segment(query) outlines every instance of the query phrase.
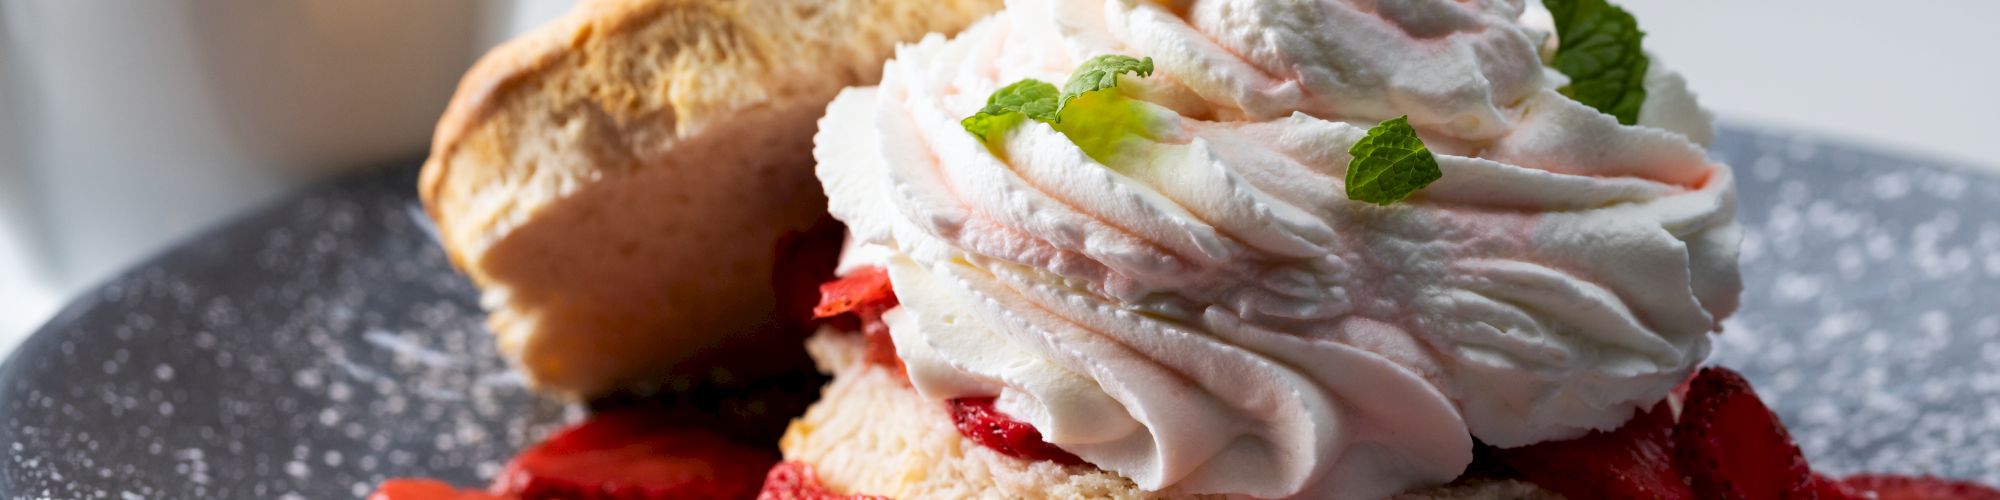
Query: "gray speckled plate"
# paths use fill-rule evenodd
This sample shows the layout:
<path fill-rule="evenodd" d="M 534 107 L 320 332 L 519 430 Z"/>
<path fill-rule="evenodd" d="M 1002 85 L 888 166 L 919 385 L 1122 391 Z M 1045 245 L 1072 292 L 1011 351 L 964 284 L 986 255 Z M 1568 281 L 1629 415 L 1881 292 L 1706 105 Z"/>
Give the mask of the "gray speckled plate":
<path fill-rule="evenodd" d="M 456 273 L 426 231 L 414 202 L 415 161 L 406 166 L 347 180 L 303 194 L 192 240 L 77 299 L 19 348 L 0 371 L 0 444 L 11 451 L 0 469 L 0 491 L 16 498 L 335 498 L 364 496 L 379 479 L 396 475 L 434 475 L 468 485 L 493 474 L 513 450 L 566 419 L 564 407 L 533 398 L 493 353 L 472 286 Z"/>
<path fill-rule="evenodd" d="M 233 223 L 151 261 L 72 304 L 0 366 L 0 445 L 9 449 L 0 466 L 0 493 L 10 497 L 89 498 L 333 498 L 362 496 L 384 477 L 422 474 L 471 485 L 484 482 L 519 447 L 582 412 L 533 398 L 492 353 L 471 286 L 454 273 L 421 224 L 413 202 L 414 166 L 404 166 L 328 185 Z M 1714 361 L 1745 371 L 1781 413 L 1817 467 L 1829 471 L 1930 472 L 2000 484 L 2000 179 L 1794 136 L 1725 127 L 1713 153 L 1740 172 L 1746 289 L 1743 309 L 1720 338 Z"/>

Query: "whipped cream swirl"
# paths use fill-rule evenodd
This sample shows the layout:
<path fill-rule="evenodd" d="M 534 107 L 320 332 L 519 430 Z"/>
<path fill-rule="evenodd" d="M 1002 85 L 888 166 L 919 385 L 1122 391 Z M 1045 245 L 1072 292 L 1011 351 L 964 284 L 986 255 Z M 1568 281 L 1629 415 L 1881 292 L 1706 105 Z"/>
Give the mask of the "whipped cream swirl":
<path fill-rule="evenodd" d="M 1557 93 L 1564 78 L 1541 64 L 1547 31 L 1523 25 L 1520 0 L 1199 0 L 1166 4 L 1140 0 L 1021 0 L 951 40 L 936 36 L 898 50 L 879 87 L 848 89 L 828 107 L 814 151 L 833 214 L 848 225 L 858 246 L 847 260 L 886 265 L 903 305 L 885 316 L 916 391 L 935 399 L 998 395 L 1000 410 L 1035 425 L 1048 441 L 1148 489 L 1271 497 L 1372 498 L 1454 479 L 1470 461 L 1474 438 L 1507 448 L 1614 427 L 1659 399 L 1708 354 L 1709 335 L 1734 308 L 1739 288 L 1732 173 L 1703 156 L 1711 125 L 1679 77 L 1654 64 L 1638 126 L 1628 126 Z M 1150 132 L 1094 156 L 1048 125 L 1029 122 L 1011 129 L 992 150 L 959 127 L 995 89 L 1026 77 L 1059 83 L 1081 62 L 1100 53 L 1155 58 L 1154 76 L 1122 79 L 1118 91 Z M 1348 200 L 1342 184 L 1350 147 L 1375 123 L 1406 114 L 1436 155 L 1444 177 L 1405 201 L 1384 207 Z"/>

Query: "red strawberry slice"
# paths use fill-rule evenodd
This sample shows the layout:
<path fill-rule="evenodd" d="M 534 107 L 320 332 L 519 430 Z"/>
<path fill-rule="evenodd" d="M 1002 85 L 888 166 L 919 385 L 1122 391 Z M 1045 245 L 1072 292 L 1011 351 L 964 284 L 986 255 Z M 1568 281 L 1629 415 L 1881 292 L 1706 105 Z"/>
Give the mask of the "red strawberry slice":
<path fill-rule="evenodd" d="M 857 269 L 842 277 L 821 286 L 821 301 L 814 311 L 815 318 L 836 319 L 852 316 L 859 324 L 846 326 L 859 328 L 863 333 L 867 345 L 866 356 L 868 361 L 900 373 L 904 370 L 888 328 L 881 318 L 882 312 L 900 305 L 886 271 L 879 266 Z"/>
<path fill-rule="evenodd" d="M 602 499 L 736 499 L 752 497 L 762 483 L 764 473 L 777 458 L 764 449 L 738 444 L 708 430 L 674 425 L 670 419 L 655 411 L 629 410 L 596 415 L 581 424 L 561 432 L 516 457 L 495 480 L 491 493 L 517 495 L 524 500 L 553 499 L 581 500 Z"/>
<path fill-rule="evenodd" d="M 401 478 L 384 481 L 367 500 L 514 500 L 515 497 L 498 495 L 472 490 L 460 490 L 449 484 L 438 480 L 428 479 Z"/>
<path fill-rule="evenodd" d="M 846 275 L 820 286 L 821 300 L 813 312 L 815 318 L 829 318 L 852 312 L 861 316 L 878 316 L 882 311 L 895 307 L 898 303 L 886 270 L 880 267 L 868 267 L 854 270 Z"/>
<path fill-rule="evenodd" d="M 1793 498 L 1824 500 L 1861 500 L 1868 498 L 1855 489 L 1841 482 L 1818 473 L 1813 473 L 1810 478 L 1806 489 L 1807 494 L 1794 496 Z"/>
<path fill-rule="evenodd" d="M 1799 449 L 1777 418 L 1758 398 L 1746 380 L 1726 367 L 1703 368 L 1690 385 L 1680 421 L 1674 428 L 1674 437 L 1680 466 L 1688 474 L 1697 495 L 1703 498 L 1752 499 L 1776 499 L 1803 493 L 1811 488 L 1811 472 Z"/>
<path fill-rule="evenodd" d="M 2000 490 L 1971 482 L 1946 479 L 1926 475 L 1917 477 L 1888 475 L 1859 474 L 1842 479 L 1840 484 L 1862 493 L 1872 493 L 1877 500 L 2000 500 Z M 1851 498 L 1865 498 L 1859 494 Z"/>
<path fill-rule="evenodd" d="M 1542 443 L 1499 451 L 1501 460 L 1532 482 L 1569 498 L 1634 498 L 1683 500 L 1696 498 L 1686 483 L 1673 455 L 1673 413 L 1664 401 L 1647 411 L 1640 412 L 1624 425 L 1610 432 L 1595 431 L 1575 439 Z"/>
<path fill-rule="evenodd" d="M 865 495 L 841 495 L 833 493 L 822 484 L 810 465 L 796 461 L 786 461 L 775 465 L 768 473 L 763 487 L 756 500 L 886 500 L 885 497 Z"/>
<path fill-rule="evenodd" d="M 994 406 L 994 397 L 950 400 L 948 404 L 955 424 L 961 434 L 986 447 L 1002 454 L 1028 460 L 1050 461 L 1066 465 L 1082 465 L 1086 463 L 1080 458 L 1043 440 L 1041 434 L 1032 426 L 1001 413 Z"/>

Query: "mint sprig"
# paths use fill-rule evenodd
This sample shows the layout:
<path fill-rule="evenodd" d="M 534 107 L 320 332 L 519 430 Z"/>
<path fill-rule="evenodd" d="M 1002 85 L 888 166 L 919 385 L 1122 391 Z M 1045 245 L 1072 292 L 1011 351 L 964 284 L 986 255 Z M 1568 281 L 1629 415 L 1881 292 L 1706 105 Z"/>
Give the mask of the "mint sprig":
<path fill-rule="evenodd" d="M 1640 46 L 1644 35 L 1630 13 L 1604 0 L 1543 0 L 1553 17 L 1559 42 L 1552 66 L 1571 79 L 1570 84 L 1558 91 L 1582 103 L 1616 118 L 1624 125 L 1636 124 L 1639 111 L 1645 99 L 1644 79 L 1650 62 Z"/>
<path fill-rule="evenodd" d="M 1086 93 L 1113 88 L 1117 85 L 1117 75 L 1128 73 L 1143 77 L 1151 76 L 1154 68 L 1152 58 L 1147 57 L 1142 60 L 1123 55 L 1107 54 L 1094 57 L 1078 67 L 1064 86 L 1058 110 L 1066 106 L 1072 100 Z"/>
<path fill-rule="evenodd" d="M 1060 92 L 1053 84 L 1033 79 L 1021 80 L 995 91 L 981 110 L 961 120 L 962 127 L 990 146 L 997 142 L 1000 133 L 1027 119 L 1053 124 L 1061 122 L 1061 112 L 1071 101 L 1088 93 L 1114 88 L 1119 74 L 1129 73 L 1144 77 L 1154 72 L 1151 57 L 1141 60 L 1126 56 L 1111 54 L 1097 56 L 1079 65 Z"/>
<path fill-rule="evenodd" d="M 1385 206 L 1401 200 L 1442 177 L 1442 173 L 1433 154 L 1429 151 L 1408 121 L 1407 115 L 1383 122 L 1369 129 L 1366 136 L 1350 148 L 1351 159 L 1345 177 L 1347 194 L 1350 199 Z"/>
<path fill-rule="evenodd" d="M 1025 79 L 1001 88 L 992 94 L 983 108 L 974 114 L 963 119 L 960 123 L 966 130 L 989 144 L 996 142 L 999 133 L 1009 129 L 1023 118 L 1049 123 L 1057 119 L 1058 91 L 1053 84 L 1033 79 Z"/>

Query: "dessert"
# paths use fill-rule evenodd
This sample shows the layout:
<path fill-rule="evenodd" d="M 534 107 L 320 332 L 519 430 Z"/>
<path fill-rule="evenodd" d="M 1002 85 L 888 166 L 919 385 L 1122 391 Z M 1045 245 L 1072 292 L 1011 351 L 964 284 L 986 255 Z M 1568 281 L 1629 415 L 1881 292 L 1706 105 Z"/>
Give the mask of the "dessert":
<path fill-rule="evenodd" d="M 526 452 L 482 495 L 422 481 L 386 483 L 381 498 L 769 498 L 1898 498 L 1997 498 L 2000 491 L 1936 478 L 1818 475 L 1745 380 L 1723 367 L 1699 367 L 1740 292 L 1732 169 L 1705 158 L 1711 122 L 1680 78 L 1644 51 L 1635 18 L 1602 0 L 1373 2 L 1237 0 L 1016 0 L 957 35 L 933 34 L 895 49 L 876 86 L 842 89 L 817 121 L 811 157 L 828 212 L 848 234 L 814 308 L 787 299 L 812 288 L 835 253 L 783 243 L 808 228 L 817 198 L 800 198 L 786 114 L 711 115 L 709 124 L 655 148 L 660 130 L 614 128 L 620 145 L 650 154 L 639 169 L 563 145 L 573 163 L 541 163 L 534 154 L 479 161 L 477 153 L 532 137 L 567 138 L 597 122 L 630 127 L 632 117 L 554 128 L 564 106 L 526 105 L 490 126 L 517 134 L 458 144 L 465 104 L 448 113 L 425 185 L 449 247 L 496 299 L 495 330 L 544 390 L 581 397 L 652 383 L 687 365 L 743 366 L 723 344 L 780 359 L 798 339 L 831 382 L 777 444 L 780 455 L 664 413 L 604 412 Z M 580 279 L 506 281 L 489 242 L 522 238 L 484 205 L 526 196 L 546 239 L 526 239 L 524 256 L 622 254 L 578 265 L 597 274 L 642 267 L 613 288 L 656 286 L 718 294 L 683 303 L 672 292 L 624 311 L 575 298 Z M 541 178 L 548 165 L 576 165 L 547 175 L 596 181 L 573 212 L 511 182 Z M 583 72 L 553 75 L 523 103 L 591 88 L 598 80 L 650 76 Z M 651 50 L 642 41 L 551 48 L 556 60 Z M 668 230 L 628 239 L 603 233 L 719 222 L 729 235 L 706 241 Z M 528 175 L 457 173 L 450 161 L 526 167 Z M 602 215 L 641 194 L 682 201 Z M 665 217 L 670 225 L 606 225 L 623 217 Z M 752 178 L 773 188 L 752 194 L 730 177 Z M 828 38 L 784 46 L 817 55 Z M 475 70 L 460 98 L 489 87 Z M 570 36 L 598 33 L 571 21 Z M 872 18 L 840 18 L 871 30 Z"/>
<path fill-rule="evenodd" d="M 1543 63 L 1540 49 L 1552 34 L 1521 24 L 1522 2 L 1417 2 L 1371 9 L 1343 2 L 1196 1 L 1171 4 L 1119 1 L 1017 1 L 949 41 L 937 36 L 899 50 L 876 89 L 848 89 L 830 105 L 814 142 L 831 213 L 853 233 L 844 265 L 885 267 L 902 305 L 882 313 L 914 393 L 933 401 L 993 397 L 999 410 L 1032 425 L 1052 444 L 1145 490 L 1283 497 L 1373 498 L 1452 481 L 1472 462 L 1475 441 L 1507 449 L 1613 429 L 1659 401 L 1707 355 L 1710 335 L 1737 303 L 1732 172 L 1702 155 L 1709 125 L 1678 78 L 1654 63 L 1633 125 L 1562 93 L 1570 82 Z M 1351 150 L 1384 123 L 1412 128 L 1435 159 L 1433 181 L 1399 202 L 1355 198 Z M 1053 120 L 1026 119 L 984 136 L 964 124 L 1022 79 L 1060 82 L 1107 53 L 1151 64 L 1061 104 Z M 849 470 L 818 463 L 827 484 L 846 485 Z M 896 495 L 898 484 L 856 483 L 857 491 Z"/>

